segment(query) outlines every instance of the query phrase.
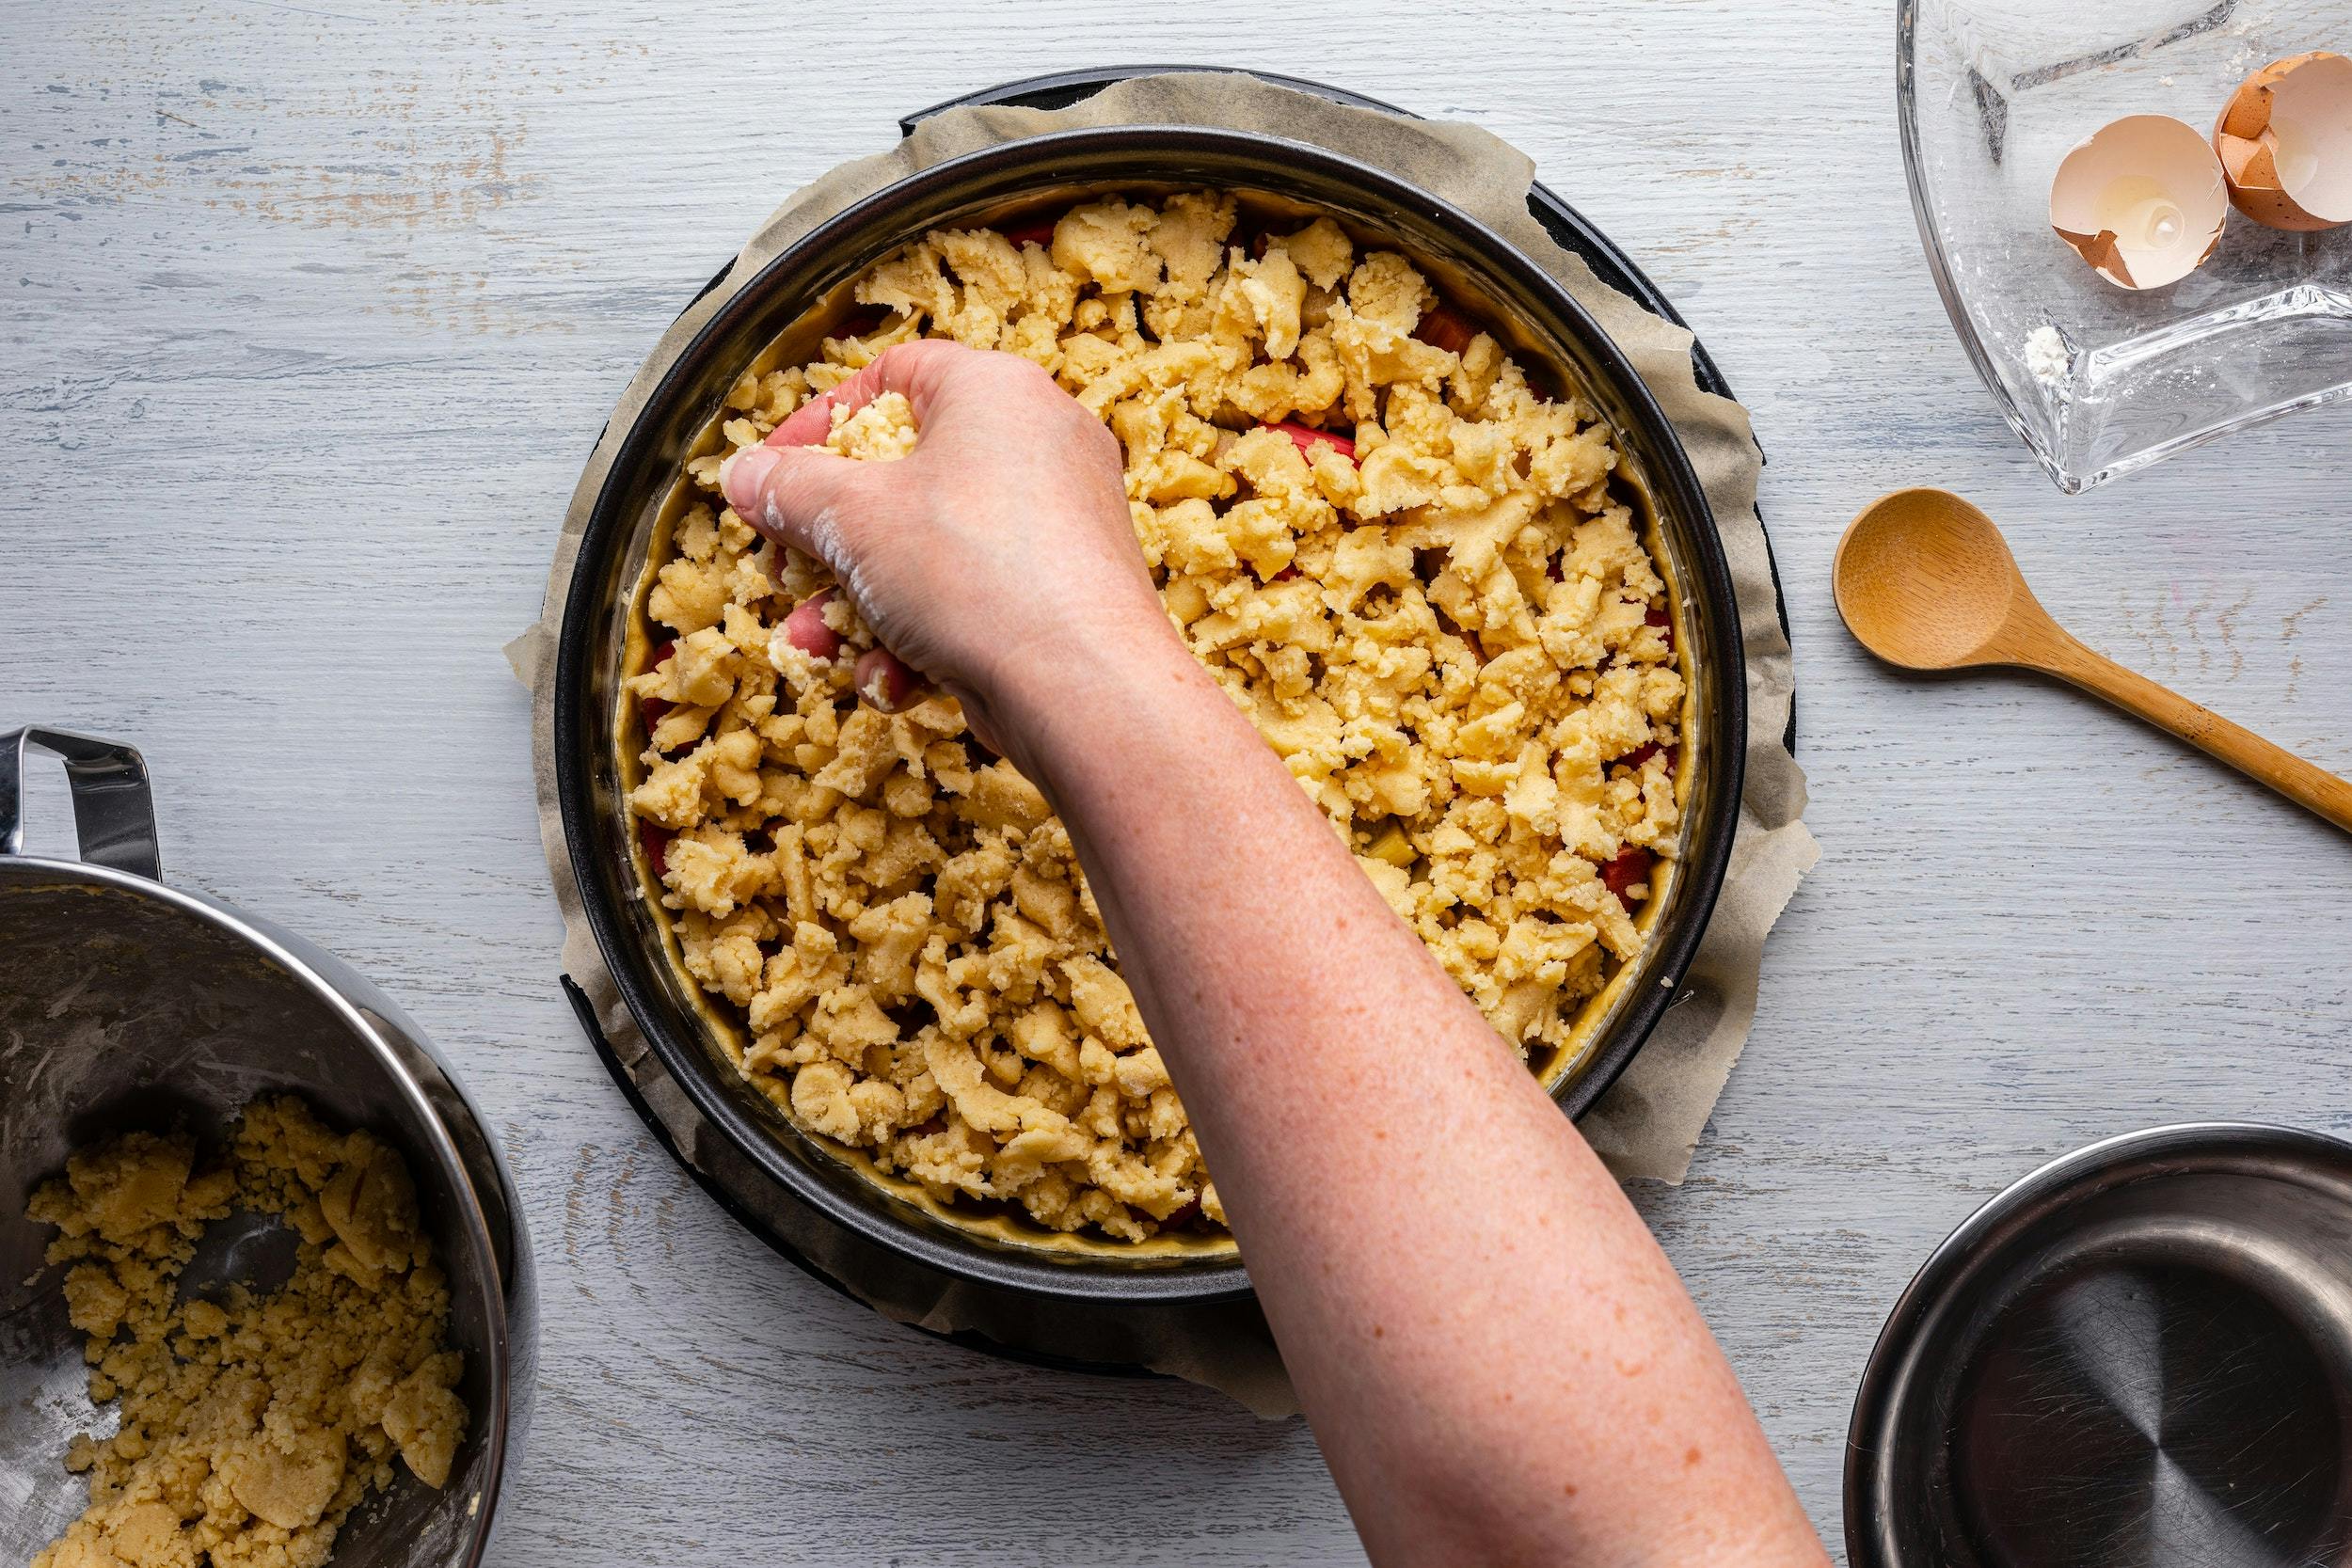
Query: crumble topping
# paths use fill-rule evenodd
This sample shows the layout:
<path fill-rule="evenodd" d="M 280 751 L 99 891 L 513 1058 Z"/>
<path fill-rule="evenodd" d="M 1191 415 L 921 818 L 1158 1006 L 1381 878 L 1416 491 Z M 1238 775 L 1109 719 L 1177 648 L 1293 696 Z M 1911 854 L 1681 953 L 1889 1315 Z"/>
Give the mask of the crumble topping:
<path fill-rule="evenodd" d="M 808 364 L 741 376 L 726 399 L 723 449 L 685 465 L 695 499 L 676 523 L 645 603 L 670 634 L 629 683 L 647 729 L 644 779 L 628 797 L 691 974 L 744 1025 L 738 1070 L 799 1123 L 952 1201 L 1003 1201 L 1046 1227 L 1137 1241 L 1171 1227 L 1219 1227 L 1224 1215 L 1186 1117 L 1132 1003 L 1065 832 L 1032 784 L 971 741 L 954 700 L 939 696 L 894 717 L 854 703 L 853 665 L 874 638 L 821 564 L 761 539 L 717 493 L 720 463 L 894 344 L 933 335 L 1031 357 L 1120 436 L 1134 527 L 1173 624 L 1351 847 L 1367 875 L 1515 1050 L 1571 1045 L 1577 1011 L 1641 945 L 1635 914 L 1677 847 L 1683 696 L 1668 595 L 1632 514 L 1608 488 L 1617 457 L 1608 426 L 1577 396 L 1547 397 L 1489 336 L 1442 302 L 1402 255 L 1359 246 L 1330 219 L 1249 236 L 1232 197 L 1202 191 L 1151 203 L 1091 200 L 1034 230 L 935 231 L 875 265 L 854 288 L 867 313 Z M 903 457 L 920 437 L 906 402 L 893 393 L 834 421 L 832 449 L 875 462 Z"/>

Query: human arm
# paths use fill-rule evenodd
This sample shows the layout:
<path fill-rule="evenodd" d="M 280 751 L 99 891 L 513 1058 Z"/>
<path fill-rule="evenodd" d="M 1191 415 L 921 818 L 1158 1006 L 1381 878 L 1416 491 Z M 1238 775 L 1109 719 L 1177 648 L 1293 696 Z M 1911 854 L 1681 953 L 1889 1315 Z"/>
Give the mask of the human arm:
<path fill-rule="evenodd" d="M 1731 1374 L 1662 1254 L 1589 1148 L 1410 930 L 1398 921 L 1291 776 L 1172 631 L 1134 544 L 1113 437 L 1031 365 L 944 343 L 897 349 L 729 464 L 729 501 L 756 527 L 827 561 L 886 645 L 962 700 L 974 723 L 1047 795 L 1069 830 L 1141 1013 L 1174 1076 L 1318 1438 L 1374 1558 L 1383 1562 L 1820 1564 L 1824 1560 Z M 824 436 L 831 404 L 851 408 L 885 389 L 909 397 L 924 434 L 912 456 L 865 466 L 802 448 Z"/>

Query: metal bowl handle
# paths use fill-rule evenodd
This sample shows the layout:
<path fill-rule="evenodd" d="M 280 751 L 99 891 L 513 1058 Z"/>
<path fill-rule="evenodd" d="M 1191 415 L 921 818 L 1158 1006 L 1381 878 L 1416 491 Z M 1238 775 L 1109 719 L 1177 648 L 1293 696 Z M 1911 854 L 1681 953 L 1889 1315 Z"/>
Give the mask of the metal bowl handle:
<path fill-rule="evenodd" d="M 0 736 L 0 856 L 23 853 L 24 763 L 27 749 L 37 747 L 63 760 L 71 790 L 81 860 L 152 879 L 160 879 L 160 847 L 148 772 L 139 752 L 132 746 L 39 726 L 26 726 Z"/>

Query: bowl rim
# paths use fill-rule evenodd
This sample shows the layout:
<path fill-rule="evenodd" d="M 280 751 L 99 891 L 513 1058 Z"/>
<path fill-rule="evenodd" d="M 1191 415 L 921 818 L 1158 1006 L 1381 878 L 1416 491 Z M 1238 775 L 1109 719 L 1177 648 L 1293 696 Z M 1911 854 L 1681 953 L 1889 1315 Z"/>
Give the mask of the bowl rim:
<path fill-rule="evenodd" d="M 84 882 L 139 897 L 157 900 L 251 946 L 326 1006 L 384 1069 L 426 1130 L 426 1148 L 457 1199 L 457 1220 L 487 1295 L 483 1311 L 487 1332 L 485 1352 L 493 1407 L 484 1430 L 488 1463 L 482 1498 L 465 1518 L 466 1544 L 452 1568 L 478 1568 L 488 1549 L 514 1434 L 514 1385 L 516 1358 L 509 1335 L 508 1307 L 489 1221 L 462 1154 L 437 1108 L 375 1022 L 329 978 L 292 947 L 283 934 L 233 907 L 171 884 L 91 862 L 0 853 L 0 888 L 16 881 Z M 527 1252 L 528 1239 L 518 1234 L 516 1245 Z"/>
<path fill-rule="evenodd" d="M 580 902 L 610 976 L 649 1045 L 695 1109 L 763 1172 L 819 1215 L 906 1259 L 969 1281 L 1079 1302 L 1202 1303 L 1232 1299 L 1251 1291 L 1246 1268 L 1233 1257 L 1144 1269 L 1023 1252 L 971 1237 L 937 1238 L 887 1210 L 851 1200 L 776 1149 L 777 1137 L 720 1085 L 700 1044 L 675 1037 L 661 1002 L 636 968 L 649 957 L 604 895 L 603 870 L 596 857 L 595 782 L 606 760 L 592 753 L 596 726 L 586 711 L 596 689 L 587 663 L 595 618 L 610 610 L 592 581 L 610 553 L 625 544 L 636 520 L 626 499 L 633 476 L 656 460 L 657 415 L 698 376 L 717 343 L 765 306 L 765 286 L 915 197 L 977 177 L 997 176 L 1064 150 L 1248 155 L 1305 164 L 1450 230 L 1486 274 L 1543 303 L 1607 381 L 1647 444 L 1642 459 L 1654 507 L 1683 518 L 1691 543 L 1686 596 L 1703 597 L 1726 626 L 1710 670 L 1720 732 L 1731 740 L 1708 754 L 1723 803 L 1678 858 L 1686 905 L 1672 930 L 1653 929 L 1644 959 L 1660 982 L 1626 998 L 1619 1017 L 1573 1081 L 1554 1097 L 1566 1116 L 1581 1116 L 1624 1070 L 1673 1001 L 1712 916 L 1740 818 L 1747 741 L 1745 659 L 1737 596 L 1712 509 L 1677 432 L 1622 351 L 1573 294 L 1510 241 L 1444 199 L 1392 174 L 1319 146 L 1264 134 L 1198 126 L 1143 125 L 1066 129 L 998 143 L 914 171 L 819 221 L 769 260 L 707 319 L 658 376 L 609 462 L 575 553 L 557 644 L 553 725 L 559 815 Z"/>
<path fill-rule="evenodd" d="M 2314 1130 L 2251 1121 L 2215 1120 L 2171 1123 L 2108 1136 L 2046 1161 L 1984 1201 L 1939 1243 L 1897 1299 L 1866 1361 L 1849 1424 L 1843 1482 L 1843 1530 L 1851 1568 L 1909 1568 L 1908 1560 L 1884 1549 L 1878 1498 L 1888 1483 L 1893 1430 L 1917 1382 L 1917 1365 L 1934 1349 L 1925 1337 L 1938 1313 L 1972 1277 L 1997 1260 L 2025 1227 L 2052 1212 L 2136 1181 L 2218 1166 L 2233 1157 L 2275 1153 L 2314 1168 L 2333 1165 L 2352 1193 L 2352 1142 Z"/>

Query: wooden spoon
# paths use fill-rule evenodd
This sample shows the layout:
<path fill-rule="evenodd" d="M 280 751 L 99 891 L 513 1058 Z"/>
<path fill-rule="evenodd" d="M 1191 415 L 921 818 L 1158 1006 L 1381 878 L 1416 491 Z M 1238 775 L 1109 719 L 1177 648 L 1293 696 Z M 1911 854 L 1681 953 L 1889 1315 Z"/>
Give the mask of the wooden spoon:
<path fill-rule="evenodd" d="M 2038 670 L 2088 690 L 2194 745 L 2347 831 L 2352 831 L 2352 784 L 2089 649 L 2057 625 L 2033 595 L 1998 530 L 1979 509 L 1957 495 L 1930 487 L 1895 491 L 1866 507 L 1850 527 L 1837 547 L 1832 573 L 1836 602 L 1851 631 L 1874 656 L 1904 668 L 1930 672 L 2001 664 Z"/>

